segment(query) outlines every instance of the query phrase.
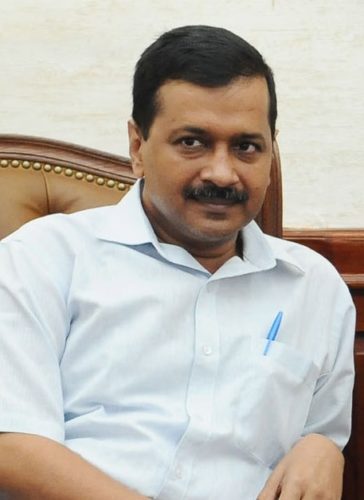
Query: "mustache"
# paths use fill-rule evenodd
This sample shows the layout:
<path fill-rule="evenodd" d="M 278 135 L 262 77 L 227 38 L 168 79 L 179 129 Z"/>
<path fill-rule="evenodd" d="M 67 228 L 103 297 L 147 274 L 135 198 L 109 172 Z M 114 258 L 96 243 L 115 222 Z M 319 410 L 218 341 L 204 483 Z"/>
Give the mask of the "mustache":
<path fill-rule="evenodd" d="M 192 199 L 196 201 L 226 201 L 233 203 L 246 203 L 249 199 L 249 193 L 245 190 L 238 190 L 234 188 L 228 187 L 225 188 L 217 186 L 213 184 L 207 184 L 202 186 L 192 187 L 187 187 L 184 191 L 184 195 L 186 199 Z"/>

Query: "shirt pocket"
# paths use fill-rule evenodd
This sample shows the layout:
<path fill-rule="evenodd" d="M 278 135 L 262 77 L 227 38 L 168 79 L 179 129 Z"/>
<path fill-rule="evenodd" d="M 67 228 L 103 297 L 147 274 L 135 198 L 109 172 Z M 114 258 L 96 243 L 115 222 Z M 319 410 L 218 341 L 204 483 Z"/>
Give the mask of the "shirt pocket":
<path fill-rule="evenodd" d="M 309 411 L 319 371 L 318 367 L 308 358 L 300 352 L 288 345 L 274 340 L 270 345 L 267 354 L 263 354 L 268 340 L 262 338 L 246 337 L 244 341 L 246 345 L 244 350 L 246 354 L 242 362 L 241 383 L 235 423 L 234 435 L 237 446 L 253 456 L 260 462 L 271 468 L 287 453 L 302 434 Z"/>

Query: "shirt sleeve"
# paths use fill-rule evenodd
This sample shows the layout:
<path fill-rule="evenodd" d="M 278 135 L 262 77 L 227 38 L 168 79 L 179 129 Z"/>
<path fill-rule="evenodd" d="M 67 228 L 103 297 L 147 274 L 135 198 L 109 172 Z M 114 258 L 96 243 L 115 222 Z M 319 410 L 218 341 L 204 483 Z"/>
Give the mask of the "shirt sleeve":
<path fill-rule="evenodd" d="M 318 433 L 326 436 L 331 439 L 342 449 L 346 444 L 350 436 L 351 426 L 352 397 L 354 378 L 354 351 L 353 347 L 355 331 L 355 309 L 347 287 L 342 283 L 340 283 L 331 312 L 331 320 L 328 327 L 331 330 L 328 335 L 328 363 L 329 369 L 322 373 L 317 382 L 308 417 L 303 434 Z"/>
<path fill-rule="evenodd" d="M 0 432 L 19 432 L 37 434 L 62 442 L 64 438 L 64 422 L 61 378 L 59 364 L 63 352 L 68 326 L 65 295 L 67 276 L 67 259 L 58 257 L 61 252 L 55 253 L 57 242 L 43 236 L 44 232 L 38 230 L 38 225 L 31 224 L 32 228 L 21 230 L 0 243 L 0 377 L 1 381 L 0 404 Z"/>

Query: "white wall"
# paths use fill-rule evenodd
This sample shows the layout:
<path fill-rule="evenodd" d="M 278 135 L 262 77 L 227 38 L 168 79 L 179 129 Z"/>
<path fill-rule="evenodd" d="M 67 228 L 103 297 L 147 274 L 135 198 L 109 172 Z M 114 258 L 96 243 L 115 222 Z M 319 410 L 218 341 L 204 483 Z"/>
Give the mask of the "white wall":
<path fill-rule="evenodd" d="M 364 227 L 364 81 L 364 0 L 63 0 L 0 0 L 0 133 L 17 133 L 49 137 L 74 142 L 120 154 L 128 155 L 126 124 L 131 108 L 130 92 L 133 67 L 141 51 L 163 31 L 179 25 L 196 23 L 218 25 L 231 29 L 251 42 L 261 51 L 275 71 L 279 101 L 279 135 L 284 175 L 284 221 L 286 226 L 315 227 Z"/>

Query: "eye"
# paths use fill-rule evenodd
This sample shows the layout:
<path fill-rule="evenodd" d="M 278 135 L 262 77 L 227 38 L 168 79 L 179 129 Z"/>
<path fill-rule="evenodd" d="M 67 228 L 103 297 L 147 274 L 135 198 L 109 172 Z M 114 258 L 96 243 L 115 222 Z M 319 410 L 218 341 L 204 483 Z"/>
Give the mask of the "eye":
<path fill-rule="evenodd" d="M 197 138 L 195 137 L 190 136 L 186 137 L 180 138 L 178 142 L 183 146 L 188 149 L 197 149 L 204 146 L 203 142 Z"/>
<path fill-rule="evenodd" d="M 239 153 L 246 153 L 251 154 L 256 152 L 260 150 L 259 146 L 256 144 L 249 142 L 241 142 L 236 145 L 235 148 Z"/>

